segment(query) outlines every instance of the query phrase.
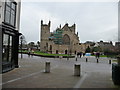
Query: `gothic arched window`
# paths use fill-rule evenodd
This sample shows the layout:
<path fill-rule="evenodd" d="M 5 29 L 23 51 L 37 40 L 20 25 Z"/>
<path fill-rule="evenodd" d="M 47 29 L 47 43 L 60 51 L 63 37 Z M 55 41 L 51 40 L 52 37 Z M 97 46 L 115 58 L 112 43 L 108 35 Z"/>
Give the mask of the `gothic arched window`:
<path fill-rule="evenodd" d="M 66 33 L 63 37 L 63 44 L 68 45 L 70 45 L 70 38 Z"/>

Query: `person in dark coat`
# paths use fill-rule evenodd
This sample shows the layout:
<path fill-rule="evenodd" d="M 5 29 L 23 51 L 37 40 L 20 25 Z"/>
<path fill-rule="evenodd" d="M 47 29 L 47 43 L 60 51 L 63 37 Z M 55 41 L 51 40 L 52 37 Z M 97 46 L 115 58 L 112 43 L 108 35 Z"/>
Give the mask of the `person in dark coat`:
<path fill-rule="evenodd" d="M 83 53 L 83 56 L 85 56 L 85 53 Z"/>
<path fill-rule="evenodd" d="M 100 57 L 100 53 L 98 51 L 96 54 L 96 58 L 99 58 Z"/>
<path fill-rule="evenodd" d="M 82 53 L 81 51 L 79 54 L 81 59 Z"/>

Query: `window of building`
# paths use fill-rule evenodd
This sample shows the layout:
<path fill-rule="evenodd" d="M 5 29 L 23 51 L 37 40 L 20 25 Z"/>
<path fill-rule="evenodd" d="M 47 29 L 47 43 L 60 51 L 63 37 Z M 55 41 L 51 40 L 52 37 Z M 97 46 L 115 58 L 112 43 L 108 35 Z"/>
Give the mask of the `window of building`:
<path fill-rule="evenodd" d="M 70 38 L 66 33 L 63 37 L 63 44 L 68 45 L 70 45 Z"/>
<path fill-rule="evenodd" d="M 16 14 L 16 3 L 15 2 L 7 1 L 5 4 L 5 23 L 9 24 L 13 26 L 15 26 Z"/>
<path fill-rule="evenodd" d="M 1 11 L 2 9 L 0 5 L 0 7 L 0 19 L 1 17 Z"/>
<path fill-rule="evenodd" d="M 12 45 L 13 42 L 12 41 L 13 39 L 11 38 L 13 37 L 7 34 L 4 34 L 3 37 L 3 61 L 5 62 L 9 62 L 7 61 L 11 62 L 12 58 L 12 48 L 13 44 Z"/>
<path fill-rule="evenodd" d="M 58 54 L 58 50 L 56 50 L 56 54 Z"/>
<path fill-rule="evenodd" d="M 10 38 L 9 41 L 9 61 L 13 60 L 12 59 L 12 36 L 8 37 Z"/>
<path fill-rule="evenodd" d="M 50 45 L 50 51 L 52 51 L 52 45 Z"/>
<path fill-rule="evenodd" d="M 8 50 L 9 46 L 9 35 L 5 34 L 3 36 L 3 61 L 7 61 L 8 59 L 8 54 L 9 50 L 8 52 L 9 48 Z"/>

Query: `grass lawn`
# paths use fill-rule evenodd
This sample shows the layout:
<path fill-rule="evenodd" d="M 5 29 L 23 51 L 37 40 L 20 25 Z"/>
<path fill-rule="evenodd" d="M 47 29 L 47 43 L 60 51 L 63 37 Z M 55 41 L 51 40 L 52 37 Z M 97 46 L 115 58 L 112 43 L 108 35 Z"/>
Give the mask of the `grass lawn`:
<path fill-rule="evenodd" d="M 39 52 L 35 52 L 35 54 L 43 55 L 48 56 L 70 56 L 72 55 L 62 54 L 52 54 Z"/>
<path fill-rule="evenodd" d="M 108 57 L 105 55 L 100 55 L 100 57 Z M 96 55 L 92 55 L 90 56 L 94 56 Z"/>
<path fill-rule="evenodd" d="M 39 51 L 35 51 L 34 54 L 36 54 L 46 56 L 70 56 L 72 55 L 64 54 L 54 54 L 44 53 Z M 26 52 L 27 53 L 29 51 L 21 51 L 25 53 Z M 21 52 L 20 49 L 19 52 Z"/>

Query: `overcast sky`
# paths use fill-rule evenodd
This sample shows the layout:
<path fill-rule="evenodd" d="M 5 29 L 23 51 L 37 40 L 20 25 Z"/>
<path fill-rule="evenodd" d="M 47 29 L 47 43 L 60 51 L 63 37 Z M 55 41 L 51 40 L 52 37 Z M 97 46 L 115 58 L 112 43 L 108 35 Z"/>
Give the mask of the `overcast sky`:
<path fill-rule="evenodd" d="M 70 24 L 68 25 L 70 26 L 74 24 L 75 22 L 76 26 L 76 32 L 79 32 L 80 42 L 93 41 L 101 41 L 99 40 L 108 41 L 117 41 L 118 29 L 118 0 L 114 0 L 114 2 L 108 2 L 110 0 L 105 0 L 106 2 L 46 2 L 22 2 L 21 13 L 21 23 L 20 30 L 26 38 L 27 42 L 35 41 L 34 42 L 40 41 L 40 21 L 43 20 L 43 22 L 47 24 L 49 21 L 50 19 L 51 23 L 51 32 L 57 28 L 61 24 L 62 26 L 66 23 Z M 100 1 L 102 0 L 98 0 L 96 1 Z"/>

